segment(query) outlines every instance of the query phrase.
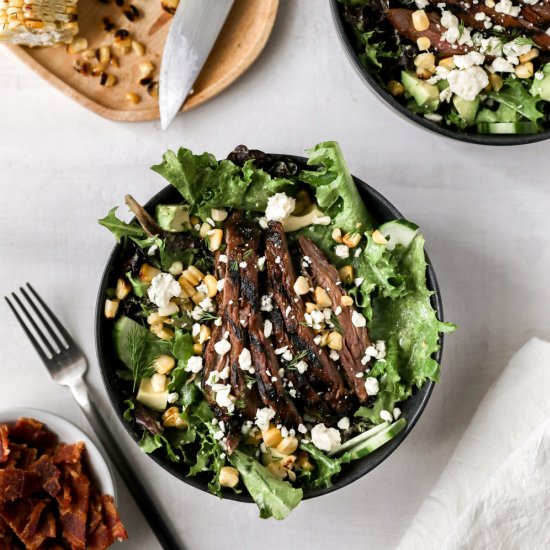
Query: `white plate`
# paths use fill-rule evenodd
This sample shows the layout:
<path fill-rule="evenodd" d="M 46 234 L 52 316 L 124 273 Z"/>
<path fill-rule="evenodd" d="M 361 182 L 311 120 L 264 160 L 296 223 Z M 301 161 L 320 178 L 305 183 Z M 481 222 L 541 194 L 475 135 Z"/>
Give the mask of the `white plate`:
<path fill-rule="evenodd" d="M 100 494 L 105 494 L 112 495 L 116 499 L 116 488 L 113 473 L 109 464 L 108 464 L 99 450 L 89 437 L 77 427 L 69 421 L 50 412 L 31 408 L 12 408 L 8 409 L 0 410 L 0 424 L 14 424 L 21 417 L 33 418 L 43 423 L 46 428 L 57 435 L 60 442 L 69 443 L 75 443 L 81 441 L 85 442 L 86 454 L 86 462 L 91 476 Z"/>

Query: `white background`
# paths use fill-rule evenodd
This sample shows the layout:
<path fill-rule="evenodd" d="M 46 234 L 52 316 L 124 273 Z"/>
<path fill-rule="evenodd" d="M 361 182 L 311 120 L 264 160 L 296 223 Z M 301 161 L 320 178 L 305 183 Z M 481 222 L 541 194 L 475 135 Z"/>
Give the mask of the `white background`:
<path fill-rule="evenodd" d="M 549 299 L 550 235 L 549 143 L 516 148 L 489 148 L 463 144 L 432 135 L 400 118 L 374 98 L 350 65 L 337 38 L 328 4 L 317 0 L 282 1 L 274 32 L 262 56 L 243 78 L 211 102 L 177 119 L 166 133 L 155 123 L 124 124 L 105 120 L 68 100 L 0 48 L 0 93 L 2 112 L 0 127 L 0 295 L 4 295 L 29 279 L 58 313 L 85 350 L 91 362 L 89 381 L 103 396 L 104 408 L 137 470 L 191 550 L 221 548 L 308 548 L 390 549 L 395 546 L 440 473 L 483 394 L 514 352 L 531 336 L 550 337 Z M 158 162 L 165 149 L 183 145 L 197 152 L 210 151 L 222 157 L 240 143 L 268 151 L 300 154 L 306 147 L 327 139 L 339 140 L 352 171 L 386 195 L 404 214 L 421 225 L 442 289 L 446 319 L 460 324 L 460 331 L 446 339 L 441 381 L 418 425 L 400 448 L 380 467 L 348 488 L 303 504 L 283 523 L 259 520 L 255 506 L 221 501 L 172 478 L 135 447 L 108 407 L 95 359 L 94 338 L 94 308 L 100 276 L 114 239 L 95 222 L 129 192 L 143 202 L 165 184 L 148 166 Z M 0 407 L 33 406 L 56 412 L 88 427 L 68 392 L 52 382 L 5 305 L 0 304 L 0 340 L 2 344 Z M 132 536 L 127 548 L 152 550 L 158 545 L 120 483 L 122 514 Z"/>

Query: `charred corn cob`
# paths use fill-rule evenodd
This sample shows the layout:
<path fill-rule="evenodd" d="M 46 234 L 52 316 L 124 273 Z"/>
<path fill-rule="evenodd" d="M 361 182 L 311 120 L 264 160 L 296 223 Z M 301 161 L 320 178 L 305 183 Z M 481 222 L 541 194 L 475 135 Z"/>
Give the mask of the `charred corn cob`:
<path fill-rule="evenodd" d="M 47 46 L 62 42 L 69 44 L 78 31 L 77 14 L 77 0 L 0 0 L 0 41 L 6 41 L 17 44 L 33 46 Z"/>

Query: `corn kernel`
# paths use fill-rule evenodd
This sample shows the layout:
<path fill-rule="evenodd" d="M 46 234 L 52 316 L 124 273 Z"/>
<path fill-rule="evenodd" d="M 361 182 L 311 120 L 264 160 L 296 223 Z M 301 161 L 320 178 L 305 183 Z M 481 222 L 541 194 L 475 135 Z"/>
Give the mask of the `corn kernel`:
<path fill-rule="evenodd" d="M 429 18 L 424 10 L 417 10 L 412 13 L 412 22 L 415 30 L 421 32 L 426 30 L 429 28 L 430 24 Z"/>

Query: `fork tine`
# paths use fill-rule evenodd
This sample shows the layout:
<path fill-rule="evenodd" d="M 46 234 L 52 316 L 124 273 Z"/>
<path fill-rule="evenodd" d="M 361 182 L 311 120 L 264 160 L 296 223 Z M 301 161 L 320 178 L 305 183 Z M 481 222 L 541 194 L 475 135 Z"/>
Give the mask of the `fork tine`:
<path fill-rule="evenodd" d="M 50 318 L 53 323 L 61 335 L 64 339 L 68 347 L 72 347 L 78 349 L 80 348 L 75 342 L 71 336 L 64 327 L 51 310 L 41 298 L 31 285 L 27 282 L 27 287 L 31 292 L 37 300 L 43 309 Z"/>
<path fill-rule="evenodd" d="M 23 295 L 34 311 L 48 332 L 59 348 L 61 350 L 66 348 L 66 346 L 61 340 L 57 334 L 53 329 L 50 322 L 47 321 L 42 313 L 35 303 L 30 297 L 26 291 L 25 288 L 21 287 L 20 290 Z"/>
<path fill-rule="evenodd" d="M 26 324 L 21 317 L 11 302 L 8 297 L 4 297 L 6 301 L 19 323 L 43 361 L 46 362 L 49 360 L 48 356 L 44 352 L 44 351 L 32 333 L 28 328 Z"/>

